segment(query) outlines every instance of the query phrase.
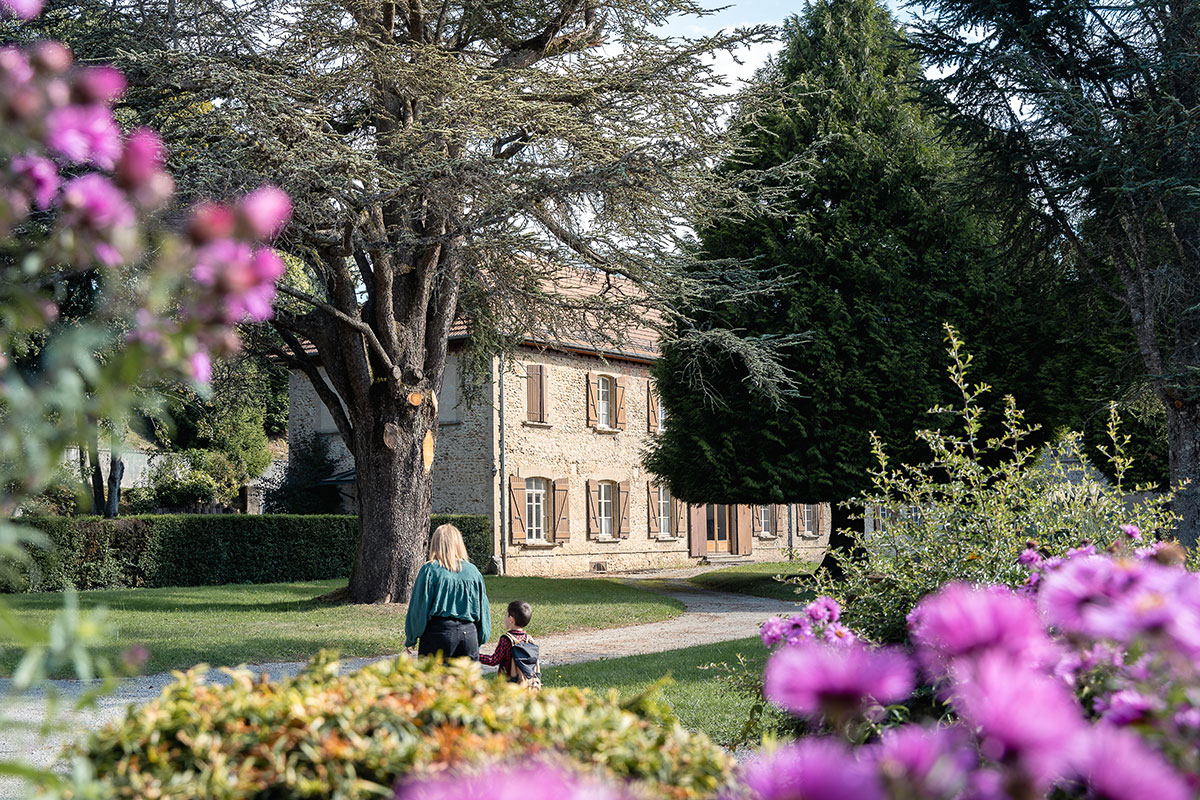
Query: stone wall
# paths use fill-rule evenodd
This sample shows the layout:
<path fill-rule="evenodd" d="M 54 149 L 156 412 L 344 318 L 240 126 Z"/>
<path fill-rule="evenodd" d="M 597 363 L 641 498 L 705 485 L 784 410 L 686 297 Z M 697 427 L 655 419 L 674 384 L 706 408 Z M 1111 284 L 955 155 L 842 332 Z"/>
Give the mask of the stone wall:
<path fill-rule="evenodd" d="M 433 512 L 448 514 L 478 514 L 491 516 L 495 520 L 498 429 L 495 380 L 481 399 L 470 405 L 461 400 L 462 396 L 457 354 L 451 353 L 448 357 L 447 368 L 439 398 L 439 422 L 433 470 Z"/>

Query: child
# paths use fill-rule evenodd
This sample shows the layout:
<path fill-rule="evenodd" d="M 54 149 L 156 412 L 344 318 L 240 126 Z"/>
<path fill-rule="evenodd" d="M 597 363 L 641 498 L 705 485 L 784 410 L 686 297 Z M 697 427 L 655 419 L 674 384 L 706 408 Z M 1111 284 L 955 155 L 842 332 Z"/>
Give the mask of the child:
<path fill-rule="evenodd" d="M 541 686 L 540 675 L 539 648 L 528 636 L 524 629 L 531 619 L 532 611 L 530 604 L 524 601 L 514 600 L 507 606 L 507 615 L 503 623 L 506 633 L 500 637 L 492 655 L 480 654 L 479 659 L 481 664 L 498 667 L 498 672 L 506 676 L 510 681 L 529 686 L 535 690 Z"/>

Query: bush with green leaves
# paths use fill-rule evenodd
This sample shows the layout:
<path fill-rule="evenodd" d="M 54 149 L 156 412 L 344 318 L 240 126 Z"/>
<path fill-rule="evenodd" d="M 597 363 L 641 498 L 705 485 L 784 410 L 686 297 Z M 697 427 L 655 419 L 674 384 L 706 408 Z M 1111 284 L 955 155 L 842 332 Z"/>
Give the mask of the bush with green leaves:
<path fill-rule="evenodd" d="M 342 496 L 337 486 L 320 485 L 336 473 L 338 461 L 331 455 L 329 438 L 313 434 L 289 443 L 290 449 L 287 466 L 279 475 L 264 480 L 265 487 L 263 503 L 264 511 L 269 513 L 314 514 L 337 513 L 342 510 Z"/>
<path fill-rule="evenodd" d="M 192 505 L 214 503 L 231 504 L 236 498 L 244 481 L 244 476 L 227 454 L 217 450 L 194 449 L 176 453 L 163 453 L 155 456 L 150 470 L 149 481 L 156 506 L 162 508 L 184 508 Z"/>
<path fill-rule="evenodd" d="M 862 552 L 837 554 L 846 574 L 840 581 L 825 572 L 818 576 L 819 589 L 842 602 L 845 623 L 876 641 L 900 641 L 906 636 L 905 616 L 922 597 L 953 581 L 1018 586 L 1029 573 L 1017 560 L 1031 542 L 1047 556 L 1061 555 L 1085 541 L 1105 549 L 1118 538 L 1121 524 L 1134 524 L 1149 535 L 1167 536 L 1173 527 L 1169 492 L 1157 493 L 1148 485 L 1127 486 L 1124 479 L 1131 466 L 1114 408 L 1109 425 L 1110 445 L 1102 450 L 1116 478 L 1110 482 L 1089 465 L 1077 434 L 1067 433 L 1046 449 L 1028 444 L 1037 427 L 1027 423 L 1012 397 L 1005 397 L 1000 433 L 990 438 L 983 433 L 986 414 L 981 398 L 991 387 L 969 384 L 966 376 L 972 362 L 953 328 L 947 327 L 949 375 L 962 397 L 960 408 L 932 408 L 931 413 L 956 417 L 961 430 L 930 429 L 916 434 L 931 452 L 925 464 L 892 466 L 879 439 L 872 440 L 878 467 L 872 471 L 872 489 L 852 502 L 882 522 L 882 529 L 864 536 Z"/>
<path fill-rule="evenodd" d="M 92 735 L 79 752 L 95 776 L 94 796 L 128 798 L 259 800 L 386 797 L 397 778 L 441 774 L 449 767 L 550 756 L 586 770 L 595 770 L 663 800 L 690 800 L 715 796 L 731 775 L 733 759 L 704 735 L 685 731 L 657 694 L 648 693 L 621 704 L 614 693 L 602 698 L 585 689 L 554 688 L 535 693 L 493 676 L 485 677 L 478 664 L 461 658 L 448 665 L 403 656 L 339 676 L 337 662 L 323 654 L 297 677 L 266 683 L 245 670 L 233 672 L 231 686 L 203 683 L 204 670 L 190 671 L 145 707 L 131 708 L 122 722 Z"/>

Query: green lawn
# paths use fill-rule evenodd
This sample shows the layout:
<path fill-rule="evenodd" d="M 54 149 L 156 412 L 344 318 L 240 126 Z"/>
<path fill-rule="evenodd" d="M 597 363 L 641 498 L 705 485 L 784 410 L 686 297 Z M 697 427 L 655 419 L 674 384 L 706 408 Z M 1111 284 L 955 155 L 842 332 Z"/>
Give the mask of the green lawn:
<path fill-rule="evenodd" d="M 145 671 L 154 672 L 206 662 L 214 666 L 273 661 L 305 661 L 323 648 L 335 649 L 347 656 L 369 656 L 396 653 L 402 645 L 405 606 L 335 606 L 314 602 L 314 598 L 345 585 L 344 579 L 280 584 L 94 591 L 80 593 L 81 607 L 107 606 L 116 635 L 108 651 L 112 656 L 135 644 L 143 644 L 151 654 Z M 592 628 L 606 628 L 664 620 L 681 614 L 684 605 L 673 599 L 605 579 L 572 579 L 487 577 L 494 634 L 498 633 L 508 601 L 521 598 L 533 604 L 534 618 L 528 629 L 537 635 Z M 10 595 L 3 600 L 21 619 L 45 628 L 63 601 L 57 593 Z M 0 640 L 0 674 L 10 675 L 20 655 L 8 641 Z"/>
<path fill-rule="evenodd" d="M 812 591 L 804 589 L 797 593 L 798 586 L 776 580 L 776 576 L 791 576 L 810 573 L 815 565 L 809 562 L 770 562 L 743 564 L 706 572 L 690 577 L 690 582 L 704 588 L 801 602 L 812 598 Z"/>
<path fill-rule="evenodd" d="M 615 688 L 623 699 L 636 695 L 664 676 L 671 676 L 673 682 L 662 691 L 685 727 L 706 733 L 716 742 L 727 745 L 734 742 L 746 722 L 752 702 L 736 693 L 721 679 L 719 670 L 704 670 L 699 667 L 716 661 L 736 665 L 738 653 L 745 655 L 752 668 L 760 671 L 768 654 L 757 637 L 722 643 L 674 650 L 654 654 L 626 657 L 544 669 L 543 679 L 546 686 L 581 686 L 604 692 Z"/>

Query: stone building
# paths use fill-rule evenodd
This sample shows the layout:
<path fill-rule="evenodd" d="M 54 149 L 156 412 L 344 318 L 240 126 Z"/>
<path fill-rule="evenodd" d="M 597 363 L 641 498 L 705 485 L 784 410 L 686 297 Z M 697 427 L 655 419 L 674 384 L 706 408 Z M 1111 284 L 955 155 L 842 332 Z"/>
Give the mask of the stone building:
<path fill-rule="evenodd" d="M 467 404 L 461 399 L 459 359 L 452 340 L 439 407 L 439 428 L 434 465 L 433 509 L 435 513 L 483 514 L 494 519 L 494 548 L 506 575 L 556 575 L 686 566 L 700 559 L 784 561 L 790 549 L 802 558 L 819 559 L 829 541 L 829 505 L 796 503 L 763 506 L 689 505 L 677 501 L 642 468 L 641 451 L 665 422 L 649 372 L 657 352 L 649 336 L 633 337 L 623 349 L 596 350 L 585 345 L 528 341 L 507 369 L 495 358 L 483 401 Z M 329 414 L 304 376 L 293 370 L 290 386 L 289 426 L 293 437 L 314 433 L 331 437 L 332 451 L 342 457 L 346 479 L 351 481 L 353 464 Z"/>

